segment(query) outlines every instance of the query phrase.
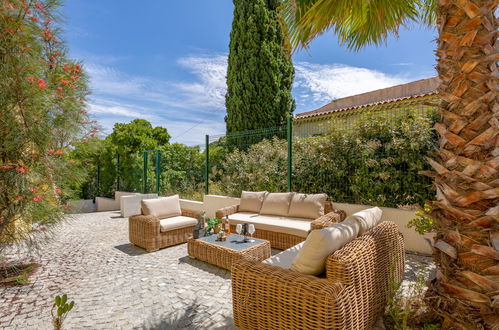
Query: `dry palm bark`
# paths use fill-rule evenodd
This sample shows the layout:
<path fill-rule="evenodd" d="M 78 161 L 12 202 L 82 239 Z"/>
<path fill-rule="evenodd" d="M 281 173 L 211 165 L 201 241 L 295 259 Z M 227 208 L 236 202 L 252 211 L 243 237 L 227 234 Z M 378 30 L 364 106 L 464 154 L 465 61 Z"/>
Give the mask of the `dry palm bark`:
<path fill-rule="evenodd" d="M 498 59 L 497 29 L 498 24 L 495 14 L 498 0 L 438 0 L 439 37 L 437 55 L 439 59 L 437 68 L 441 81 L 439 91 L 443 101 L 440 106 L 441 120 L 435 127 L 440 135 L 440 148 L 435 160 L 431 160 L 437 193 L 437 201 L 433 202 L 430 215 L 435 219 L 439 227 L 434 246 L 435 260 L 438 266 L 437 278 L 430 287 L 428 298 L 429 305 L 444 318 L 443 328 L 473 329 L 499 328 L 499 144 Z"/>

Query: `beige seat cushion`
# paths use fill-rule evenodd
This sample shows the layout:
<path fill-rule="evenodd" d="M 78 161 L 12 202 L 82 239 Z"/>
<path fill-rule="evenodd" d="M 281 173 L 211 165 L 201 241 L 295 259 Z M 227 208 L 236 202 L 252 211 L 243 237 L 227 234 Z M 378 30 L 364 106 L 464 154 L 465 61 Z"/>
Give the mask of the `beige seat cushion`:
<path fill-rule="evenodd" d="M 256 230 L 264 230 L 283 233 L 305 238 L 310 230 L 310 220 L 298 218 L 293 218 L 264 215 L 259 215 L 254 213 L 244 212 L 229 215 L 230 224 L 239 224 L 250 223 L 254 224 Z"/>
<path fill-rule="evenodd" d="M 268 193 L 265 198 L 260 211 L 260 214 L 265 215 L 271 215 L 286 216 L 288 215 L 289 207 L 293 195 L 290 191 L 289 193 Z"/>
<path fill-rule="evenodd" d="M 291 266 L 292 262 L 295 258 L 298 253 L 303 246 L 305 242 L 302 242 L 269 258 L 264 260 L 262 263 L 268 264 L 273 266 L 277 266 L 284 269 L 289 269 Z"/>
<path fill-rule="evenodd" d="M 359 230 L 359 223 L 354 219 L 350 219 L 326 228 L 318 230 L 313 230 L 308 236 L 296 257 L 293 261 L 290 269 L 305 274 L 316 275 L 324 273 L 326 258 L 330 255 L 357 237 Z"/>
<path fill-rule="evenodd" d="M 324 207 L 327 200 L 327 194 L 307 194 L 295 193 L 292 198 L 290 206 L 288 215 L 294 217 L 306 218 L 311 219 L 316 219 L 324 215 Z"/>
<path fill-rule="evenodd" d="M 360 226 L 359 236 L 363 234 L 374 227 L 380 222 L 382 215 L 382 210 L 378 207 L 374 207 L 372 208 L 366 209 L 353 214 L 352 217 L 356 218 L 359 222 Z"/>
<path fill-rule="evenodd" d="M 141 201 L 141 207 L 143 215 L 152 215 L 157 217 L 161 219 L 170 217 L 179 216 L 181 215 L 181 210 L 179 200 L 179 195 L 172 195 L 174 196 L 155 198 L 157 199 L 146 199 Z"/>
<path fill-rule="evenodd" d="M 266 195 L 268 192 L 265 191 L 257 192 L 242 191 L 241 196 L 240 204 L 239 207 L 239 211 L 244 212 L 254 212 L 259 213 Z"/>
<path fill-rule="evenodd" d="M 183 216 L 174 216 L 176 217 L 172 217 L 160 220 L 160 230 L 161 232 L 165 232 L 173 230 L 187 227 L 194 226 L 197 224 L 198 220 L 194 218 Z"/>

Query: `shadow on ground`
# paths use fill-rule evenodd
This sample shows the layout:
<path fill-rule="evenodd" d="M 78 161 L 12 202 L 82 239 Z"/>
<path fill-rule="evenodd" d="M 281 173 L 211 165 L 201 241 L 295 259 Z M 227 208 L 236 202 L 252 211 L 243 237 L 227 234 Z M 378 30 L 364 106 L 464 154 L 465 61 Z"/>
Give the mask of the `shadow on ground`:
<path fill-rule="evenodd" d="M 211 329 L 235 329 L 232 318 L 228 317 L 212 322 L 208 319 L 212 316 L 209 312 L 209 307 L 199 305 L 196 301 L 184 310 L 167 313 L 164 314 L 159 317 L 154 317 L 155 321 L 146 321 L 143 326 L 136 329 L 153 330 L 187 329 L 204 329 L 208 327 Z"/>
<path fill-rule="evenodd" d="M 150 253 L 141 248 L 129 243 L 127 243 L 125 244 L 114 246 L 116 249 L 131 256 L 138 256 Z"/>
<path fill-rule="evenodd" d="M 182 264 L 188 264 L 203 271 L 208 272 L 214 275 L 219 276 L 225 279 L 229 279 L 232 277 L 231 276 L 229 271 L 202 261 L 185 256 L 178 259 L 178 262 Z"/>

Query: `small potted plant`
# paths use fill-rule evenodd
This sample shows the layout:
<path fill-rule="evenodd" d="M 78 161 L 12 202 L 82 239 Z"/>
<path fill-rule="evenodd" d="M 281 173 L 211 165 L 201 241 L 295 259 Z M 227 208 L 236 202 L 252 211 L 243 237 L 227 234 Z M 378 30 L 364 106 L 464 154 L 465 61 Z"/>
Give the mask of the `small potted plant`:
<path fill-rule="evenodd" d="M 217 234 L 221 229 L 221 219 L 219 219 L 215 217 L 211 217 L 206 219 L 206 224 L 205 233 L 206 235 L 210 235 L 214 233 Z"/>

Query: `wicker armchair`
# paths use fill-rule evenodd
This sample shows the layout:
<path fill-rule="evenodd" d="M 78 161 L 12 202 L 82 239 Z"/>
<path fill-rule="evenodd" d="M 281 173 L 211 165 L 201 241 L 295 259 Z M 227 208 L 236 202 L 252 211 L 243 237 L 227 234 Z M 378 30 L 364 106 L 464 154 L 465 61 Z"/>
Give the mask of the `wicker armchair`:
<path fill-rule="evenodd" d="M 130 217 L 129 218 L 129 241 L 133 244 L 143 248 L 149 252 L 155 251 L 160 249 L 166 247 L 187 242 L 187 240 L 193 236 L 195 225 L 172 230 L 165 232 L 160 232 L 160 219 L 154 216 L 146 215 L 135 215 Z M 199 219 L 202 215 L 202 211 L 191 210 L 182 208 L 181 211 L 183 216 Z M 202 224 L 204 227 L 204 218 L 201 218 Z"/>
<path fill-rule="evenodd" d="M 280 249 L 284 250 L 302 242 L 306 238 L 281 232 L 270 231 L 257 228 L 253 236 L 256 238 L 269 240 L 272 248 Z M 328 202 L 325 205 L 325 212 L 326 214 L 310 222 L 310 230 L 319 229 L 327 227 L 344 220 L 347 214 L 342 210 L 334 209 L 332 203 Z M 216 217 L 222 220 L 222 218 L 239 212 L 239 205 L 232 205 L 220 209 L 216 211 Z M 231 225 L 231 232 L 235 232 L 236 225 Z"/>
<path fill-rule="evenodd" d="M 328 257 L 326 264 L 326 277 L 322 278 L 304 274 L 266 264 L 248 261 L 239 261 L 232 266 L 233 317 L 236 327 L 245 329 L 371 329 L 385 306 L 393 284 L 402 281 L 404 268 L 404 244 L 402 236 L 393 222 L 383 222 Z"/>

